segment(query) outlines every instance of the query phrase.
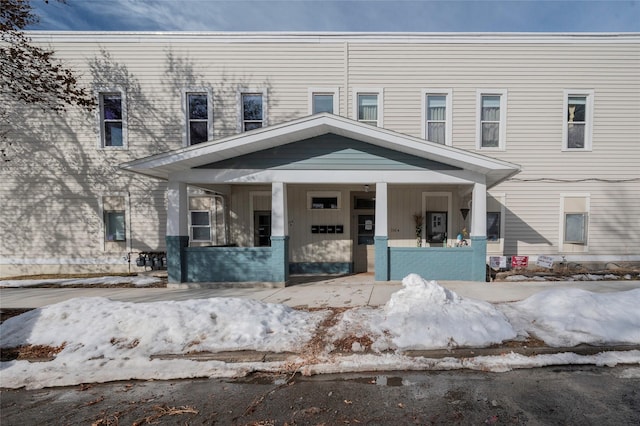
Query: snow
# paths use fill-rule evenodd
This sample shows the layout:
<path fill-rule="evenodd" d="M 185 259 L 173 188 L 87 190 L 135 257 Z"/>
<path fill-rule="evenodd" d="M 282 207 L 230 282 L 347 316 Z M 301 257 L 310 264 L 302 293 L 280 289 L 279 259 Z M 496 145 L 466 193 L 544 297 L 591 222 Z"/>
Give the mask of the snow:
<path fill-rule="evenodd" d="M 111 276 L 88 278 L 49 279 L 17 280 L 0 280 L 0 287 L 8 287 L 12 288 L 21 287 L 28 287 L 42 285 L 58 285 L 62 286 L 81 285 L 110 285 L 131 284 L 137 287 L 145 287 L 159 283 L 163 280 L 156 277 L 137 275 L 139 276 Z"/>
<path fill-rule="evenodd" d="M 422 356 L 406 356 L 406 350 L 447 349 L 458 347 L 485 347 L 508 340 L 521 339 L 529 336 L 544 340 L 547 345 L 571 347 L 582 343 L 604 345 L 618 344 L 640 345 L 640 289 L 615 293 L 595 293 L 572 289 L 555 289 L 542 292 L 522 301 L 497 305 L 461 296 L 433 281 L 427 281 L 416 275 L 409 275 L 403 281 L 403 288 L 392 295 L 387 304 L 379 308 L 364 307 L 345 310 L 324 333 L 315 333 L 332 314 L 330 310 L 309 311 L 295 310 L 284 305 L 237 298 L 217 298 L 182 301 L 143 303 L 118 302 L 103 298 L 77 298 L 31 311 L 5 321 L 0 327 L 0 346 L 6 348 L 27 345 L 64 346 L 53 360 L 44 362 L 12 361 L 0 363 L 0 386 L 8 388 L 36 388 L 133 379 L 168 379 L 202 377 L 237 377 L 256 371 L 300 371 L 303 375 L 352 371 L 472 369 L 499 372 L 513 369 L 571 363 L 605 365 L 640 364 L 640 350 L 611 351 L 585 356 L 570 352 L 533 356 L 518 355 L 507 350 L 501 355 L 434 359 Z M 162 354 L 184 355 L 195 352 L 217 352 L 243 350 L 292 353 L 285 361 L 251 362 L 193 361 L 183 357 L 157 359 Z M 337 340 L 354 338 L 351 354 L 333 354 Z M 318 338 L 324 345 L 316 345 Z"/>

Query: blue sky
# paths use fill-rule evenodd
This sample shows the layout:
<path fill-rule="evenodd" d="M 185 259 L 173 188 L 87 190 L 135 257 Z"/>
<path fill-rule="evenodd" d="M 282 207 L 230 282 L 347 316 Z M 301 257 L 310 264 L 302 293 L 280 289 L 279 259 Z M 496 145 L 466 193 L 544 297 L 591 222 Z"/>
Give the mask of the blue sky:
<path fill-rule="evenodd" d="M 66 5 L 51 1 L 31 0 L 35 10 L 40 17 L 40 23 L 29 28 L 42 30 L 169 31 L 346 31 L 475 32 L 640 32 L 640 0 L 610 0 L 606 1 L 522 0 L 421 0 L 356 0 L 346 1 L 320 0 L 258 1 L 178 0 L 68 0 Z"/>

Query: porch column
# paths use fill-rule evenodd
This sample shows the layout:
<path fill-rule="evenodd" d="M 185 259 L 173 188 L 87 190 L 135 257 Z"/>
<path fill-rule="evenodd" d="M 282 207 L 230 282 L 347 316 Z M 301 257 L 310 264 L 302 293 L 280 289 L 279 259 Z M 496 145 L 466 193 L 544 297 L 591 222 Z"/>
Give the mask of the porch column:
<path fill-rule="evenodd" d="M 186 281 L 186 273 L 183 248 L 187 247 L 189 242 L 187 217 L 188 211 L 187 184 L 183 182 L 179 182 L 170 180 L 168 183 L 167 194 L 168 207 L 167 214 L 167 228 L 166 236 L 167 258 L 168 280 L 171 283 L 180 283 Z"/>
<path fill-rule="evenodd" d="M 288 224 L 287 187 L 285 183 L 279 182 L 272 182 L 272 219 L 271 228 L 271 258 L 273 275 L 272 280 L 275 282 L 287 282 L 289 274 L 288 241 Z"/>
<path fill-rule="evenodd" d="M 472 194 L 472 214 L 470 238 L 473 250 L 472 271 L 472 280 L 477 281 L 486 282 L 486 262 L 487 248 L 486 225 L 486 185 L 484 177 L 481 182 L 475 182 Z"/>
<path fill-rule="evenodd" d="M 375 281 L 389 281 L 389 262 L 388 239 L 388 184 L 385 182 L 378 182 L 376 186 L 375 215 L 375 234 L 374 238 L 375 248 Z"/>

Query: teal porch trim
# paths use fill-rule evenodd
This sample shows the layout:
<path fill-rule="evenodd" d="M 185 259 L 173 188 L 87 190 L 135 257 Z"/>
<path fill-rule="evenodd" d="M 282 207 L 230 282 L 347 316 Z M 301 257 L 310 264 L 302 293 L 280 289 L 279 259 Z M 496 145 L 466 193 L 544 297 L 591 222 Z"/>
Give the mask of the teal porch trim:
<path fill-rule="evenodd" d="M 287 283 L 289 276 L 289 236 L 271 236 L 271 262 L 272 278 L 270 281 L 274 282 Z"/>
<path fill-rule="evenodd" d="M 485 256 L 487 247 L 480 241 L 477 247 L 473 247 L 474 242 L 471 247 L 433 248 L 423 248 L 393 247 L 389 248 L 390 280 L 401 280 L 413 272 L 428 280 L 446 280 L 485 281 L 484 273 L 486 262 Z M 482 274 L 477 273 L 482 269 Z"/>
<path fill-rule="evenodd" d="M 274 282 L 271 258 L 271 247 L 189 247 L 184 249 L 185 272 L 184 282 L 258 282 L 262 281 L 269 282 Z"/>
<path fill-rule="evenodd" d="M 375 252 L 375 281 L 388 281 L 390 276 L 389 273 L 389 268 L 390 264 L 388 242 L 388 237 L 380 236 L 374 236 Z"/>
<path fill-rule="evenodd" d="M 487 238 L 484 236 L 481 237 L 477 236 L 471 236 L 471 246 L 473 249 L 473 257 L 472 261 L 473 271 L 473 275 L 472 280 L 486 282 L 487 272 L 486 258 L 487 254 Z"/>
<path fill-rule="evenodd" d="M 183 250 L 188 246 L 189 238 L 188 236 L 166 236 L 168 281 L 168 283 L 179 283 L 184 282 L 185 272 L 185 262 Z"/>

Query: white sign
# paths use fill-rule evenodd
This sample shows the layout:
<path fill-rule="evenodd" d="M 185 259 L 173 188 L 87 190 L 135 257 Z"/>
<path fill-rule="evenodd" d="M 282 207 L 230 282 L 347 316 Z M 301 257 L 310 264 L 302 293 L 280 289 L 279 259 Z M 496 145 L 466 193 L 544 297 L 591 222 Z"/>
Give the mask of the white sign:
<path fill-rule="evenodd" d="M 552 268 L 553 266 L 553 258 L 549 256 L 541 256 L 543 255 L 537 257 L 536 265 L 541 267 L 548 268 Z"/>
<path fill-rule="evenodd" d="M 506 257 L 504 256 L 491 256 L 490 259 L 490 267 L 493 269 L 497 269 L 506 268 Z"/>

